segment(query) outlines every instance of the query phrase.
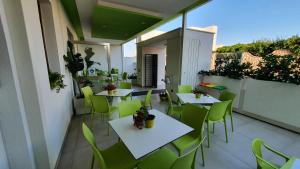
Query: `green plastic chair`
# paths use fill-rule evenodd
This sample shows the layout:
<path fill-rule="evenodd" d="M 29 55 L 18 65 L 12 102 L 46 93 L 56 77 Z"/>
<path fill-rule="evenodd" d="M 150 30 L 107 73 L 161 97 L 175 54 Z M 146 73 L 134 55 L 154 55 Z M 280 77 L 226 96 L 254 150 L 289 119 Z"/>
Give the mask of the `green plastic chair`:
<path fill-rule="evenodd" d="M 178 93 L 192 93 L 193 88 L 192 87 L 191 85 L 179 85 L 178 88 Z"/>
<path fill-rule="evenodd" d="M 93 92 L 91 87 L 89 86 L 87 86 L 80 89 L 82 90 L 84 97 L 84 103 L 85 107 L 92 108 L 92 105 L 90 97 L 93 96 Z"/>
<path fill-rule="evenodd" d="M 127 81 L 128 77 L 128 73 L 127 72 L 123 72 L 122 76 L 122 80 L 125 81 Z"/>
<path fill-rule="evenodd" d="M 136 165 L 138 161 L 134 159 L 134 158 L 122 142 L 117 143 L 105 150 L 100 150 L 97 146 L 96 141 L 93 134 L 90 129 L 89 129 L 85 123 L 83 123 L 82 126 L 83 135 L 91 146 L 92 147 L 93 155 L 91 167 L 91 169 L 93 169 L 95 160 L 99 168 L 104 169 L 133 169 Z"/>
<path fill-rule="evenodd" d="M 170 116 L 177 117 L 181 118 L 181 114 L 183 110 L 183 107 L 181 106 L 174 106 L 172 102 L 172 98 L 171 98 L 169 93 L 166 89 L 166 91 L 168 102 L 168 107 L 167 114 Z"/>
<path fill-rule="evenodd" d="M 179 85 L 178 88 L 178 93 L 192 93 L 192 89 L 193 90 L 191 85 Z M 177 102 L 179 105 L 183 104 L 182 101 L 178 98 Z"/>
<path fill-rule="evenodd" d="M 196 153 L 200 145 L 199 143 L 197 146 L 196 146 L 186 154 L 179 157 L 170 150 L 166 148 L 163 148 L 155 152 L 149 156 L 147 157 L 138 164 L 138 169 L 194 169 L 195 167 L 195 163 Z"/>
<path fill-rule="evenodd" d="M 132 83 L 126 82 L 120 82 L 120 87 L 119 85 L 120 89 L 132 89 Z M 124 100 L 128 100 L 128 98 L 131 98 L 132 100 L 132 94 L 130 93 L 129 95 L 122 97 L 121 96 L 121 100 L 126 101 Z"/>
<path fill-rule="evenodd" d="M 231 120 L 231 124 L 232 132 L 234 131 L 233 120 L 233 103 L 236 96 L 235 94 L 227 91 L 223 91 L 220 96 L 219 99 L 221 101 L 231 101 L 231 102 L 228 107 L 226 114 L 228 114 L 230 116 Z"/>
<path fill-rule="evenodd" d="M 223 101 L 225 102 L 221 102 L 215 103 L 210 107 L 207 119 L 207 127 L 208 147 L 210 147 L 210 131 L 209 124 L 212 123 L 212 124 L 220 122 L 224 122 L 225 133 L 226 137 L 226 143 L 228 143 L 227 127 L 226 120 L 226 112 L 231 101 Z M 214 127 L 213 130 L 214 132 Z"/>
<path fill-rule="evenodd" d="M 131 115 L 135 114 L 138 109 L 139 111 L 142 106 L 141 101 L 137 99 L 133 99 L 135 100 L 127 101 L 122 101 L 119 105 L 119 116 L 120 118 Z"/>
<path fill-rule="evenodd" d="M 118 108 L 113 106 L 110 106 L 108 101 L 106 97 L 104 96 L 91 96 L 92 106 L 91 122 L 91 126 L 93 126 L 93 120 L 99 116 L 102 120 L 106 117 L 106 118 L 110 119 L 111 116 L 113 112 L 116 112 Z M 109 134 L 109 125 L 107 122 L 108 128 L 108 136 Z"/>
<path fill-rule="evenodd" d="M 288 156 L 276 150 L 272 149 L 269 145 L 265 144 L 263 140 L 258 138 L 257 138 L 253 140 L 252 145 L 252 150 L 257 162 L 257 169 L 280 169 L 282 166 L 275 164 L 271 162 L 269 162 L 264 159 L 263 158 L 262 151 L 262 147 L 263 147 L 275 154 L 285 159 L 286 163 L 287 162 L 291 159 Z"/>
<path fill-rule="evenodd" d="M 142 105 L 145 107 L 150 107 L 152 110 L 152 104 L 151 100 L 152 94 L 152 88 L 150 91 L 149 89 L 146 95 L 145 101 L 142 102 Z"/>
<path fill-rule="evenodd" d="M 183 109 L 181 120 L 183 123 L 195 129 L 191 132 L 187 134 L 172 142 L 172 143 L 179 152 L 180 155 L 183 155 L 184 151 L 186 150 L 194 145 L 201 145 L 202 157 L 203 165 L 205 164 L 204 161 L 203 142 L 205 138 L 203 135 L 205 120 L 206 119 L 208 114 L 208 110 L 203 107 L 198 106 L 190 104 L 186 104 Z"/>

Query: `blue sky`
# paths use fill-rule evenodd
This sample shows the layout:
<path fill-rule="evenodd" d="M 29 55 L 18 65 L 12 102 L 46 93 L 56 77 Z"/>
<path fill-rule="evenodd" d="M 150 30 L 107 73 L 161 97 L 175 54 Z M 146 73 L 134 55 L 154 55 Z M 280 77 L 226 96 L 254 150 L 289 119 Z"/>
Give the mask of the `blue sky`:
<path fill-rule="evenodd" d="M 217 44 L 230 45 L 238 43 L 249 43 L 258 40 L 268 39 L 269 40 L 281 38 L 286 38 L 300 34 L 300 0 L 213 0 L 208 3 L 188 13 L 187 20 L 187 27 L 191 26 L 204 27 L 214 25 L 218 26 Z M 181 17 L 180 17 L 158 28 L 158 30 L 169 31 L 181 26 Z"/>

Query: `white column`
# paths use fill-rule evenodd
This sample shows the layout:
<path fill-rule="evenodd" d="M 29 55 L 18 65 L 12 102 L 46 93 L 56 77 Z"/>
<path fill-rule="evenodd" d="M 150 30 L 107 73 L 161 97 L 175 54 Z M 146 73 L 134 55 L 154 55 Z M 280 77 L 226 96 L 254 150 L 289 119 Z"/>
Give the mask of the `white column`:
<path fill-rule="evenodd" d="M 181 37 L 180 44 L 181 42 L 180 49 L 180 53 L 181 55 L 180 59 L 181 57 L 179 64 L 180 62 L 180 75 L 179 73 L 180 85 L 182 82 L 182 77 L 181 79 L 182 73 L 182 60 L 184 56 L 183 57 L 184 52 L 184 48 L 185 34 L 187 27 L 187 20 L 186 22 L 187 17 L 187 13 L 185 12 L 183 12 L 182 15 L 182 22 Z"/>

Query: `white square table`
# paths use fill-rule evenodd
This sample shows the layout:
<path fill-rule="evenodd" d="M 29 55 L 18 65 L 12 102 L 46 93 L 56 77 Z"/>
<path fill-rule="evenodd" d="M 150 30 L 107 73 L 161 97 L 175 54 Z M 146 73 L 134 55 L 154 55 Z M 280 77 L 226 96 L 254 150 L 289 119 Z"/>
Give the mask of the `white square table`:
<path fill-rule="evenodd" d="M 133 92 L 133 89 L 115 89 L 112 94 L 108 94 L 108 91 L 106 90 L 96 94 L 98 96 L 109 96 L 113 97 L 113 101 L 112 104 L 113 106 L 117 106 L 121 101 L 120 97 L 123 97 L 128 95 Z"/>
<path fill-rule="evenodd" d="M 154 109 L 151 110 L 149 110 L 149 113 L 155 115 L 154 127 L 150 128 L 146 128 L 140 129 L 136 128 L 133 124 L 133 117 L 129 116 L 115 120 L 109 121 L 109 123 L 113 129 L 118 135 L 128 149 L 136 159 L 138 159 L 169 143 L 186 134 L 194 130 L 190 127 L 159 111 Z"/>
<path fill-rule="evenodd" d="M 178 98 L 184 103 L 199 104 L 206 105 L 210 105 L 217 102 L 219 102 L 221 101 L 209 95 L 205 96 L 202 93 L 200 98 L 196 98 L 195 95 L 196 94 L 190 93 L 177 93 Z"/>

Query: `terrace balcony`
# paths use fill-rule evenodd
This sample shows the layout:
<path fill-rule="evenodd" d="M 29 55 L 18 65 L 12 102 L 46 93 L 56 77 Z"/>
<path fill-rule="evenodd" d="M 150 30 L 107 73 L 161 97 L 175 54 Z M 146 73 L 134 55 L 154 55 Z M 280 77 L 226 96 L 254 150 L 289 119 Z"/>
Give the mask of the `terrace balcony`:
<path fill-rule="evenodd" d="M 284 40 L 261 44 L 261 42 L 240 46 L 217 48 L 217 39 L 218 27 L 214 25 L 202 28 L 187 25 L 188 13 L 212 2 L 207 0 L 175 0 L 171 1 L 145 0 L 134 1 L 128 0 L 0 0 L 0 134 L 0 169 L 68 169 L 103 168 L 127 169 L 132 168 L 199 168 L 214 169 L 232 168 L 240 169 L 261 168 L 300 169 L 300 121 L 299 104 L 300 62 L 299 58 L 300 40 L 297 36 Z M 154 31 L 160 26 L 175 20 L 181 20 L 180 25 L 169 31 Z M 125 49 L 128 42 L 133 42 L 136 57 L 126 57 Z M 260 152 L 260 138 L 267 146 Z M 264 51 L 257 47 L 267 46 Z"/>

